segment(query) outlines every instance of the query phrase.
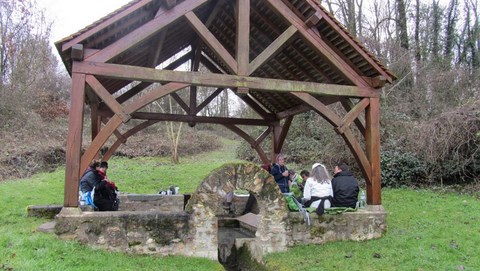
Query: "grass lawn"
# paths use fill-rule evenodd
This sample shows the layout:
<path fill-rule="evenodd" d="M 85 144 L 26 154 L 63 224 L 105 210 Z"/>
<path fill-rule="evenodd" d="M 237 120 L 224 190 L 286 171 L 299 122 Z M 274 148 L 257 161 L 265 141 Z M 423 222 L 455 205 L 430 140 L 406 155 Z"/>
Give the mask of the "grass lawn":
<path fill-rule="evenodd" d="M 480 202 L 473 197 L 456 194 L 404 189 L 384 189 L 382 195 L 383 203 L 388 213 L 388 232 L 383 238 L 364 242 L 341 242 L 322 245 L 309 245 L 290 248 L 288 252 L 271 254 L 266 257 L 267 269 L 276 271 L 289 270 L 480 270 L 480 229 L 479 224 Z M 55 235 L 38 232 L 37 227 L 48 220 L 26 217 L 26 206 L 31 205 L 63 204 L 64 169 L 59 169 L 55 172 L 38 174 L 29 179 L 13 180 L 0 183 L 0 196 L 0 270 L 208 270 L 223 270 L 222 266 L 217 262 L 199 258 L 144 256 L 108 252 L 91 248 L 74 241 L 61 241 Z M 172 185 L 179 185 L 181 193 L 191 193 L 209 172 L 223 164 L 234 160 L 234 142 L 227 142 L 226 147 L 220 151 L 182 159 L 180 165 L 174 165 L 168 159 L 156 158 L 139 158 L 135 159 L 117 158 L 110 161 L 108 177 L 115 181 L 122 192 L 137 193 L 155 193 Z"/>

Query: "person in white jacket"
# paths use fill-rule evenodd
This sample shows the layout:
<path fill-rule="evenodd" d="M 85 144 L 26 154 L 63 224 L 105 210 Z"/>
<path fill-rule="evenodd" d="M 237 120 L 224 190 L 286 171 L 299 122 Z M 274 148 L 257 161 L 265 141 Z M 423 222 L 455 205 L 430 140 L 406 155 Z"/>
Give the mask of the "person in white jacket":
<path fill-rule="evenodd" d="M 331 181 L 331 178 L 325 166 L 319 163 L 315 163 L 312 167 L 312 171 L 310 175 L 305 184 L 303 196 L 304 203 L 305 207 L 311 207 L 318 208 L 319 204 L 322 203 L 325 209 L 331 207 L 331 203 L 330 198 L 333 198 L 333 193 Z"/>

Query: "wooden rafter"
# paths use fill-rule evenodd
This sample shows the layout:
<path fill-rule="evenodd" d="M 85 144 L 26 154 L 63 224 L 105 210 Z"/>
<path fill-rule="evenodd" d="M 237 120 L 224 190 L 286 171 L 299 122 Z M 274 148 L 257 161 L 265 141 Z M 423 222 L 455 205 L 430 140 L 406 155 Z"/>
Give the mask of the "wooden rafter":
<path fill-rule="evenodd" d="M 293 11 L 280 0 L 267 0 L 271 7 L 287 21 L 298 29 L 300 33 L 308 43 L 310 43 L 312 48 L 325 57 L 343 76 L 356 85 L 359 86 L 367 87 L 368 85 L 363 78 L 354 71 L 342 58 L 335 54 L 335 52 L 312 30 L 303 21 L 299 20 Z"/>
<path fill-rule="evenodd" d="M 254 148 L 259 156 L 263 163 L 268 164 L 269 160 L 267 156 L 261 147 L 260 144 L 249 135 L 245 132 L 236 126 L 232 124 L 225 124 L 223 125 L 241 137 L 250 144 L 252 148 Z"/>
<path fill-rule="evenodd" d="M 136 46 L 137 44 L 158 32 L 170 24 L 183 16 L 188 12 L 204 4 L 208 0 L 185 0 L 169 10 L 167 10 L 159 16 L 145 24 L 140 28 L 136 29 L 100 51 L 87 59 L 86 60 L 101 62 L 106 62 L 130 48 Z"/>
<path fill-rule="evenodd" d="M 70 40 L 62 45 L 62 51 L 65 51 L 71 48 L 73 45 L 82 43 L 84 41 L 94 34 L 108 27 L 109 26 L 114 24 L 121 19 L 142 8 L 152 2 L 154 0 L 142 0 L 112 17 L 99 24 L 78 36 Z"/>
<path fill-rule="evenodd" d="M 216 56 L 224 62 L 229 69 L 231 73 L 236 74 L 237 72 L 237 62 L 217 39 L 208 29 L 194 13 L 190 11 L 185 14 L 185 18 L 186 18 L 190 25 L 195 31 L 206 45 L 208 45 L 211 50 L 216 54 Z"/>

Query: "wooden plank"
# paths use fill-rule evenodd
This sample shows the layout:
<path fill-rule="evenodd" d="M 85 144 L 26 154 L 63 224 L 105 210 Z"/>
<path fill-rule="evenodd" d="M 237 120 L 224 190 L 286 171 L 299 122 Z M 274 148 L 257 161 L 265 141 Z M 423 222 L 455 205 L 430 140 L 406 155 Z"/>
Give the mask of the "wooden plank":
<path fill-rule="evenodd" d="M 348 35 L 342 28 L 342 27 L 337 24 L 322 10 L 317 6 L 318 4 L 313 2 L 316 0 L 306 0 L 310 5 L 315 8 L 317 12 L 321 15 L 322 19 L 326 21 L 340 36 L 344 39 L 371 65 L 391 83 L 393 82 L 393 78 L 385 72 L 385 71 L 379 64 L 374 61 L 370 55 L 369 55 L 354 41 Z"/>
<path fill-rule="evenodd" d="M 288 28 L 279 36 L 264 50 L 250 63 L 249 63 L 247 76 L 251 74 L 262 65 L 270 59 L 285 46 L 289 39 L 297 32 L 297 28 L 293 25 Z"/>
<path fill-rule="evenodd" d="M 238 67 L 237 68 L 237 75 L 248 75 L 249 57 L 250 47 L 249 49 L 250 35 L 250 0 L 237 0 L 236 3 L 236 59 Z"/>
<path fill-rule="evenodd" d="M 352 122 L 359 117 L 359 116 L 369 104 L 369 98 L 365 98 L 361 100 L 349 111 L 347 113 L 342 120 L 342 124 L 337 128 L 338 133 L 342 133 L 347 129 L 348 129 Z"/>
<path fill-rule="evenodd" d="M 276 162 L 276 155 L 277 155 L 282 152 L 281 151 L 278 147 L 279 144 L 277 143 L 280 137 L 281 132 L 281 128 L 279 120 L 272 125 L 272 158 L 271 160 L 275 162 Z"/>
<path fill-rule="evenodd" d="M 97 136 L 92 142 L 85 152 L 82 156 L 81 161 L 81 168 L 82 172 L 86 170 L 88 166 L 98 152 L 108 139 L 118 127 L 122 124 L 122 120 L 118 115 L 114 115 L 103 128 Z M 77 197 L 78 199 L 78 194 Z"/>
<path fill-rule="evenodd" d="M 72 73 L 72 77 L 71 104 L 69 114 L 69 122 L 67 138 L 66 151 L 65 185 L 64 188 L 64 207 L 74 207 L 78 206 L 78 193 L 80 177 L 80 163 L 82 139 L 84 110 L 85 88 L 85 74 Z"/>
<path fill-rule="evenodd" d="M 188 84 L 176 83 L 168 83 L 168 84 L 160 86 L 146 94 L 141 97 L 132 103 L 127 105 L 125 108 L 126 111 L 131 114 L 131 113 L 135 112 L 140 109 L 154 101 L 173 92 L 174 92 L 189 86 Z"/>
<path fill-rule="evenodd" d="M 311 29 L 286 5 L 280 0 L 265 0 L 270 4 L 271 8 L 286 19 L 289 23 L 293 25 L 298 29 L 300 34 L 304 37 L 304 40 L 310 44 L 312 48 L 325 57 L 328 61 L 332 63 L 335 68 L 350 81 L 358 86 L 367 87 L 368 85 L 360 75 L 342 59 L 342 57 L 336 54 L 333 49 L 328 46 L 315 31 Z"/>
<path fill-rule="evenodd" d="M 132 118 L 136 119 L 151 120 L 171 121 L 184 122 L 207 123 L 220 124 L 248 125 L 259 126 L 267 126 L 271 124 L 271 122 L 265 120 L 259 119 L 253 119 L 231 118 L 216 117 L 194 116 L 188 115 L 166 114 L 162 113 L 142 112 L 136 112 L 132 114 Z"/>
<path fill-rule="evenodd" d="M 368 160 L 370 161 L 371 167 L 371 172 L 370 181 L 367 185 L 367 203 L 371 205 L 381 205 L 381 181 L 380 148 L 380 102 L 378 97 L 374 99 L 370 99 L 370 104 L 366 111 L 366 148 Z"/>
<path fill-rule="evenodd" d="M 119 115 L 123 122 L 125 123 L 129 121 L 131 117 L 126 113 L 124 109 L 116 100 L 101 84 L 95 77 L 91 75 L 87 75 L 86 77 L 86 81 L 95 92 L 105 103 L 115 114 Z"/>
<path fill-rule="evenodd" d="M 290 93 L 291 92 L 302 92 L 314 94 L 333 96 L 362 97 L 379 97 L 379 93 L 373 90 L 369 87 L 350 86 L 286 80 L 274 79 L 268 79 L 256 77 L 251 77 L 235 75 L 178 71 L 160 70 L 148 68 L 124 65 L 105 63 L 86 62 L 78 62 L 74 67 L 74 71 L 77 72 L 105 76 L 111 78 L 130 80 L 157 82 L 177 82 L 196 85 L 231 88 L 244 87 L 252 89 L 265 90 Z"/>
<path fill-rule="evenodd" d="M 237 74 L 237 62 L 223 46 L 201 21 L 193 12 L 186 12 L 185 17 L 193 29 L 206 45 L 215 53 L 217 57 L 223 61 L 232 73 Z"/>
<path fill-rule="evenodd" d="M 90 61 L 106 62 L 117 56 L 130 48 L 134 47 L 150 37 L 177 20 L 189 12 L 204 4 L 208 0 L 185 0 L 169 10 L 167 10 L 159 16 L 148 22 L 119 39 L 96 54 L 86 59 Z"/>

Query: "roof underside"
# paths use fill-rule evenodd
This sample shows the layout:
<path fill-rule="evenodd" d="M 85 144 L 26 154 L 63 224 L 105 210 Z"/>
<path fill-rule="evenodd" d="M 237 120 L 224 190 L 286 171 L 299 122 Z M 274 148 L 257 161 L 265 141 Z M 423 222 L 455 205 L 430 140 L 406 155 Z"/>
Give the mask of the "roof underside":
<path fill-rule="evenodd" d="M 201 65 L 213 73 L 233 74 L 228 67 L 199 37 L 183 16 L 107 62 L 111 63 L 144 67 L 157 67 L 176 56 L 180 58 L 179 52 L 192 52 L 201 47 L 202 56 Z M 300 35 L 296 32 L 275 54 L 248 76 L 255 77 L 344 85 L 354 85 L 336 66 Z M 73 70 L 71 54 L 72 42 L 83 44 L 84 49 L 101 50 L 111 45 L 123 37 L 151 21 L 159 11 L 170 5 L 172 1 L 162 0 L 135 0 L 84 29 L 57 42 L 56 46 L 69 73 Z M 347 33 L 345 29 L 316 2 L 303 0 L 283 0 L 297 18 L 295 20 L 304 22 L 316 14 L 321 14 L 321 19 L 312 27 L 322 40 L 331 47 L 333 51 L 361 77 L 372 78 L 382 76 L 388 83 L 395 79 L 394 75 L 353 38 Z M 250 25 L 249 58 L 251 62 L 292 25 L 271 8 L 267 0 L 253 0 L 250 5 Z M 209 1 L 193 11 L 195 14 L 234 59 L 236 51 L 236 26 L 235 1 L 225 0 Z M 272 92 L 249 89 L 250 95 L 265 108 L 272 113 L 282 112 L 296 107 L 302 104 L 300 100 L 286 92 Z M 97 78 L 110 93 L 115 93 L 130 83 L 130 81 L 104 78 Z M 341 97 L 317 97 L 327 104 L 338 101 Z M 139 4 L 144 6 L 134 10 Z M 175 1 L 177 5 L 184 1 Z M 131 8 L 132 12 L 127 13 Z"/>

